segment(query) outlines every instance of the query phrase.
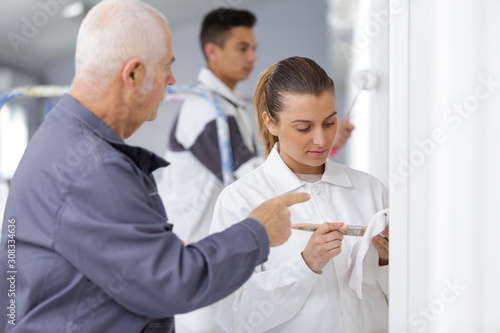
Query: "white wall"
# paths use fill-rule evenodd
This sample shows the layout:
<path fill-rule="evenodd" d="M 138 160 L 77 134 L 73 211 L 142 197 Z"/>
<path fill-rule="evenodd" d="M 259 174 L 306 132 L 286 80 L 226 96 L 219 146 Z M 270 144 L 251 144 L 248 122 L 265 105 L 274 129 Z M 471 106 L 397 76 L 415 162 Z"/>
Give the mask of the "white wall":
<path fill-rule="evenodd" d="M 363 0 L 353 3 L 355 13 L 353 22 L 352 37 L 350 41 L 336 46 L 341 48 L 343 53 L 350 58 L 350 66 L 347 80 L 348 84 L 349 98 L 345 108 L 347 109 L 359 91 L 359 93 L 351 113 L 350 121 L 356 128 L 349 142 L 346 163 L 353 168 L 367 172 L 375 176 L 388 186 L 388 150 L 389 140 L 388 136 L 389 96 L 389 21 L 391 9 L 387 1 L 383 0 Z M 362 78 L 366 78 L 366 89 L 360 89 L 360 85 L 354 84 Z M 369 76 L 359 75 L 365 71 L 369 71 Z"/>
<path fill-rule="evenodd" d="M 500 154 L 498 150 L 500 114 L 500 45 L 498 41 L 500 2 L 493 0 L 478 1 L 424 0 L 410 2 L 394 0 L 390 3 L 401 2 L 404 10 L 401 15 L 392 15 L 390 57 L 391 82 L 390 93 L 390 133 L 391 211 L 390 332 L 500 332 L 500 268 L 499 261 L 500 245 L 497 239 L 500 229 L 497 207 L 500 196 Z"/>

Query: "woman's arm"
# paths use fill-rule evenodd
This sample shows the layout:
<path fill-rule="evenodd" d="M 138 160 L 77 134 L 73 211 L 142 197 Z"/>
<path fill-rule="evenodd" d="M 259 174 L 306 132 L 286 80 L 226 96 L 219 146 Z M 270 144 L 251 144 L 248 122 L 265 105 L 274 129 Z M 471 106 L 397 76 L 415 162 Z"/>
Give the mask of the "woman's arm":
<path fill-rule="evenodd" d="M 263 271 L 262 266 L 258 266 L 249 280 L 237 291 L 211 306 L 212 313 L 219 324 L 228 332 L 248 331 L 253 332 L 262 332 L 273 328 L 291 319 L 302 307 L 319 276 L 308 267 L 301 255 L 302 249 L 297 249 L 297 253 L 274 269 Z M 219 198 L 215 207 L 213 220 L 210 233 L 219 232 L 229 227 L 241 216 L 246 216 L 257 204 L 250 203 L 238 195 L 227 195 L 227 188 Z"/>

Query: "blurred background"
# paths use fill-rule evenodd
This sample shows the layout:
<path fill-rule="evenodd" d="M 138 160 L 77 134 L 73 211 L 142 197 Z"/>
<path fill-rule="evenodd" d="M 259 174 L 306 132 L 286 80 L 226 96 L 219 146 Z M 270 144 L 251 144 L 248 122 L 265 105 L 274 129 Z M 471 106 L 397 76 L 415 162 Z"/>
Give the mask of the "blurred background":
<path fill-rule="evenodd" d="M 337 0 L 333 1 L 321 0 L 308 1 L 292 0 L 234 0 L 214 1 L 198 0 L 168 1 L 150 0 L 146 2 L 159 9 L 167 16 L 173 35 L 176 60 L 173 68 L 178 84 L 190 84 L 195 82 L 199 69 L 204 63 L 198 39 L 201 20 L 205 13 L 220 6 L 243 8 L 253 11 L 259 19 L 255 28 L 258 44 L 258 59 L 251 77 L 237 86 L 237 92 L 249 102 L 249 112 L 253 90 L 257 80 L 264 69 L 283 58 L 296 55 L 314 59 L 331 75 L 336 85 L 338 110 L 349 108 L 352 98 L 348 95 L 351 91 L 348 80 L 352 71 L 349 67 L 354 52 L 369 54 L 368 44 L 353 47 L 351 42 L 357 1 Z M 67 0 L 25 0 L 1 5 L 0 22 L 0 93 L 23 85 L 70 85 L 74 74 L 74 54 L 77 31 L 84 16 L 98 0 L 71 1 Z M 10 179 L 18 160 L 29 139 L 42 121 L 48 108 L 59 99 L 23 98 L 10 103 L 2 110 L 0 144 L 0 180 Z M 147 124 L 130 139 L 130 143 L 144 146 L 161 154 L 166 145 L 168 126 L 177 109 L 177 104 L 161 106 L 157 122 Z M 386 11 L 376 35 L 370 37 L 372 43 L 377 43 L 378 38 L 387 40 L 389 15 Z M 336 158 L 340 161 L 346 161 L 348 148 L 340 152 Z M 362 103 L 368 95 L 360 94 L 355 106 Z M 387 111 L 387 101 L 382 107 Z"/>
<path fill-rule="evenodd" d="M 258 41 L 257 54 L 259 58 L 249 79 L 238 84 L 236 90 L 248 103 L 247 111 L 251 112 L 251 101 L 254 88 L 258 78 L 264 69 L 283 58 L 297 55 L 312 58 L 322 66 L 334 80 L 336 87 L 337 107 L 341 118 L 346 109 L 352 107 L 352 120 L 357 129 L 347 146 L 336 155 L 336 161 L 347 163 L 374 174 L 387 184 L 388 142 L 388 38 L 389 12 L 385 1 L 366 2 L 360 10 L 358 1 L 342 0 L 315 0 L 311 1 L 295 0 L 194 0 L 172 1 L 148 0 L 146 2 L 157 8 L 166 15 L 173 35 L 176 58 L 173 69 L 178 85 L 195 83 L 199 68 L 205 64 L 199 44 L 198 35 L 203 14 L 221 6 L 250 9 L 258 18 L 255 30 Z M 76 38 L 79 26 L 88 11 L 98 0 L 24 0 L 0 4 L 0 94 L 14 88 L 27 85 L 53 85 L 70 86 L 74 73 L 74 55 Z M 29 140 L 43 120 L 46 112 L 57 103 L 58 98 L 24 98 L 15 99 L 0 111 L 0 182 L 2 189 L 0 203 L 5 199 L 7 185 Z M 169 127 L 179 108 L 177 102 L 161 105 L 156 122 L 147 123 L 126 141 L 130 144 L 142 146 L 162 155 L 167 144 Z M 360 89 L 361 85 L 353 83 L 353 77 L 362 70 L 369 70 L 374 84 L 369 91 Z M 361 26 L 360 40 L 353 40 L 356 23 Z M 372 114 L 377 114 L 378 125 L 373 127 L 370 120 Z M 351 146 L 359 146 L 358 154 L 350 154 Z M 377 17 L 362 18 L 371 12 L 379 13 Z M 375 27 L 364 27 L 366 18 Z M 370 156 L 377 156 L 377 163 L 370 163 Z M 369 135 L 375 127 L 376 135 Z M 369 101 L 377 98 L 376 104 Z M 358 80 L 366 78 L 358 75 Z"/>
<path fill-rule="evenodd" d="M 500 154 L 497 146 L 500 141 L 500 46 L 497 35 L 500 30 L 500 0 L 414 0 L 181 0 L 175 1 L 147 0 L 168 18 L 173 37 L 176 60 L 173 69 L 178 84 L 192 84 L 204 62 L 198 40 L 201 19 L 206 12 L 221 6 L 250 9 L 257 17 L 258 60 L 250 79 L 237 85 L 237 92 L 250 102 L 256 81 L 264 69 L 283 58 L 296 55 L 312 58 L 328 72 L 335 82 L 339 116 L 353 104 L 350 120 L 356 127 L 349 142 L 334 160 L 373 174 L 389 187 L 391 212 L 390 332 L 500 332 L 500 288 L 499 241 L 500 225 L 497 208 L 500 197 Z M 98 0 L 19 0 L 0 3 L 0 95 L 16 87 L 28 85 L 70 85 L 74 74 L 74 53 L 77 30 L 85 14 Z M 2 217 L 10 179 L 29 140 L 58 98 L 19 98 L 0 108 L 0 213 Z M 150 149 L 161 155 L 166 147 L 168 130 L 178 106 L 175 102 L 160 106 L 157 121 L 146 124 L 127 141 Z"/>

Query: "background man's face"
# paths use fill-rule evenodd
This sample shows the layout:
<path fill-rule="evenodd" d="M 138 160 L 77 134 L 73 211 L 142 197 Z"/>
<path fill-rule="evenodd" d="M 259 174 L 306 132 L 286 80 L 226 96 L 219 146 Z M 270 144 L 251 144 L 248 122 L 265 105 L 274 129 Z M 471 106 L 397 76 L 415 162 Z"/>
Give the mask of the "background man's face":
<path fill-rule="evenodd" d="M 253 29 L 248 27 L 240 26 L 231 28 L 228 39 L 224 42 L 223 47 L 216 46 L 216 55 L 209 65 L 214 72 L 225 82 L 228 80 L 231 81 L 238 81 L 247 79 L 253 70 L 253 66 L 257 58 L 255 51 L 257 44 L 256 38 Z"/>

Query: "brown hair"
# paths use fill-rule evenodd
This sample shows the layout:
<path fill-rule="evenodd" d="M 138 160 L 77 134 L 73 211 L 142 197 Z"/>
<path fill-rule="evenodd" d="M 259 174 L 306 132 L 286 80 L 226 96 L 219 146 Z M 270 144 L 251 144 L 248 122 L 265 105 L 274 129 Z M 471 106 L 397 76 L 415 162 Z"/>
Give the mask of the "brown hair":
<path fill-rule="evenodd" d="M 266 112 L 273 123 L 279 123 L 279 113 L 283 111 L 284 103 L 284 98 L 287 94 L 296 95 L 301 95 L 310 94 L 318 97 L 328 90 L 335 96 L 334 82 L 321 67 L 314 61 L 310 59 L 302 57 L 291 57 L 282 60 L 268 68 L 261 76 L 257 84 L 254 95 L 253 104 L 258 124 L 259 135 L 263 142 L 266 157 L 268 156 L 276 142 L 278 142 L 278 138 L 269 132 L 261 115 Z"/>

